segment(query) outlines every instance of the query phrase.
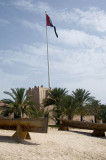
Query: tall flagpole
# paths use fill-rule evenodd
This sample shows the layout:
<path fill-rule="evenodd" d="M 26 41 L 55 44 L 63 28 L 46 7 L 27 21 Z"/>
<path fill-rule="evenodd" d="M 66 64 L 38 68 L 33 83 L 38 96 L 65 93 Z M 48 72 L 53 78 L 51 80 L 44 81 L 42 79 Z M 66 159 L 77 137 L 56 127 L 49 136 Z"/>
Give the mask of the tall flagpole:
<path fill-rule="evenodd" d="M 50 76 L 49 63 L 49 59 L 48 46 L 48 38 L 47 27 L 47 23 L 46 26 L 46 37 L 47 49 L 47 58 L 48 70 L 48 88 L 52 88 L 50 86 Z M 45 14 L 46 16 L 46 12 L 45 10 Z"/>

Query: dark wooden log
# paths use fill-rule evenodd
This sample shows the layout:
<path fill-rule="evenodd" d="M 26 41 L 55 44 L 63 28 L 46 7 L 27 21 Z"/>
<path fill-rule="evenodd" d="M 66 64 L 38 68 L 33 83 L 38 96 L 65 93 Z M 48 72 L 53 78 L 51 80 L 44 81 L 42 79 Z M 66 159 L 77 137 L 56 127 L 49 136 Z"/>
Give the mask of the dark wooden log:
<path fill-rule="evenodd" d="M 58 130 L 65 131 L 69 131 L 69 130 L 68 126 L 64 126 L 60 124 Z"/>
<path fill-rule="evenodd" d="M 62 126 L 63 127 L 71 127 L 75 128 L 86 129 L 93 130 L 93 131 L 92 135 L 95 136 L 103 136 L 104 138 L 106 129 L 106 123 L 104 124 L 98 123 L 86 122 L 76 121 L 64 119 L 59 119 L 60 121 L 60 126 L 61 124 L 60 130 Z"/>
<path fill-rule="evenodd" d="M 98 130 L 94 130 L 91 134 L 92 136 L 101 137 L 105 137 L 105 131 Z"/>
<path fill-rule="evenodd" d="M 14 133 L 13 138 L 21 140 L 19 139 L 31 139 L 29 133 L 27 132 L 34 132 L 43 133 L 47 133 L 48 125 L 48 118 L 39 118 L 33 119 L 35 118 L 31 119 L 33 118 L 24 118 L 14 119 L 4 118 L 0 118 L 0 129 L 11 130 L 16 130 L 15 135 Z"/>

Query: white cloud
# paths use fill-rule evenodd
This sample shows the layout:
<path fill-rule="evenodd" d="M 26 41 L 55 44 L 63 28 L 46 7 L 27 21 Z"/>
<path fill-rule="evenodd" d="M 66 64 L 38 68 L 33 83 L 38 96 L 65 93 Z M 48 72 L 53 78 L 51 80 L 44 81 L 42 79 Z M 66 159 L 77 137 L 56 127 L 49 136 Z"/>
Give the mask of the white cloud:
<path fill-rule="evenodd" d="M 87 11 L 83 11 L 79 9 L 75 9 L 75 13 L 78 15 L 79 19 L 78 23 L 85 26 L 89 26 L 91 28 L 95 28 L 97 31 L 102 32 L 106 32 L 106 14 L 104 10 L 100 10 L 97 8 L 93 7 L 91 8 Z"/>
<path fill-rule="evenodd" d="M 21 23 L 22 25 L 35 31 L 36 31 L 36 30 L 40 32 L 38 33 L 43 33 L 45 29 L 43 28 L 45 27 L 43 27 L 39 24 L 35 22 L 36 23 L 32 22 L 26 20 L 25 20 L 21 21 Z"/>
<path fill-rule="evenodd" d="M 48 4 L 48 3 L 41 1 L 37 2 L 30 0 L 17 0 L 19 1 L 15 0 L 17 1 L 12 1 L 12 2 L 16 7 L 20 7 L 25 9 L 26 10 L 30 11 L 31 12 L 41 13 L 41 14 L 46 12 L 44 11 L 48 11 L 48 13 L 51 9 L 51 8 Z"/>
<path fill-rule="evenodd" d="M 91 35 L 88 34 L 82 31 L 74 30 L 70 30 L 60 29 L 58 30 L 58 34 L 60 35 L 59 39 L 56 38 L 53 30 L 51 29 L 52 30 L 48 30 L 49 34 L 49 38 L 50 44 L 49 42 L 50 62 L 50 67 L 53 72 L 54 69 L 57 73 L 61 73 L 64 71 L 65 74 L 77 79 L 79 76 L 82 80 L 84 77 L 89 78 L 106 78 L 106 74 L 105 76 L 106 70 L 106 57 L 105 52 L 106 54 L 106 48 L 105 43 L 106 45 L 106 39 Z M 2 61 L 2 63 L 6 64 L 11 65 L 15 63 L 22 63 L 26 67 L 27 65 L 30 69 L 32 73 L 35 67 L 36 68 L 36 72 L 44 70 L 46 71 L 47 69 L 46 48 L 46 44 L 42 43 L 35 43 L 37 44 L 29 45 L 24 45 L 20 50 L 20 51 L 5 50 L 0 52 L 1 56 L 0 58 Z M 42 32 L 42 35 L 45 34 L 43 31 L 45 29 L 38 24 L 26 21 L 22 23 L 33 30 L 33 25 L 40 32 Z M 39 28 L 43 28 L 40 31 Z M 53 43 L 56 42 L 55 44 Z"/>
<path fill-rule="evenodd" d="M 41 46 L 34 45 L 30 46 L 29 44 L 29 46 L 25 45 L 23 46 L 25 47 L 21 48 L 21 51 L 5 50 L 1 50 L 0 53 L 1 56 L 0 59 L 2 61 L 2 65 L 5 66 L 5 65 L 9 67 L 11 64 L 11 68 L 13 66 L 14 68 L 16 63 L 20 65 L 22 64 L 26 67 L 23 69 L 27 69 L 28 68 L 33 71 L 34 68 L 39 71 L 43 68 L 41 67 L 46 68 L 43 65 L 44 61 L 46 61 L 46 56 L 44 59 L 44 52 L 46 55 L 46 47 L 44 44 L 42 47 L 40 43 L 39 45 Z M 39 61 L 41 61 L 41 63 L 39 66 Z M 43 63 L 42 62 L 43 60 Z M 28 71 L 29 73 L 29 70 Z M 17 75 L 17 72 L 16 73 Z"/>
<path fill-rule="evenodd" d="M 96 52 L 106 52 L 106 40 L 105 38 L 101 38 L 97 36 L 88 34 L 82 31 L 77 30 L 63 29 L 58 29 L 58 34 L 59 36 L 60 37 L 56 40 L 55 35 L 54 37 L 53 35 L 55 33 L 52 31 L 50 32 L 50 36 L 53 38 L 49 38 L 49 39 L 52 43 L 55 42 L 55 39 L 57 43 L 59 45 L 64 45 L 62 46 L 66 48 L 67 47 L 72 49 L 73 48 L 74 50 L 85 49 L 89 49 Z"/>
<path fill-rule="evenodd" d="M 41 1 L 35 3 L 35 1 L 29 0 L 15 0 L 17 1 L 12 1 L 15 6 L 18 7 L 23 8 L 28 11 L 38 13 L 42 15 L 43 13 L 43 16 L 46 10 L 48 14 L 49 13 L 55 22 L 55 24 L 57 20 L 57 23 L 62 22 L 63 24 L 65 23 L 70 24 L 75 23 L 81 27 L 86 27 L 90 29 L 94 29 L 99 32 L 106 32 L 106 14 L 104 10 L 100 10 L 99 8 L 92 7 L 85 10 L 82 10 L 78 8 L 73 9 L 70 11 L 66 9 L 56 10 L 56 9 L 51 7 L 48 3 Z"/>
<path fill-rule="evenodd" d="M 92 87 L 91 82 L 93 83 L 97 81 L 97 79 L 103 82 L 106 80 L 106 56 L 105 52 L 100 52 L 93 50 L 93 46 L 89 49 L 88 47 L 77 49 L 68 47 L 63 49 L 62 47 L 57 46 L 49 44 L 50 67 L 50 69 L 52 86 L 56 86 L 60 85 L 62 87 L 66 87 L 69 89 L 72 84 L 72 88 L 76 87 L 86 87 L 89 91 L 89 87 L 94 93 L 94 90 Z M 2 64 L 1 67 L 1 81 L 0 86 L 7 86 L 7 88 L 11 88 L 11 87 L 29 84 L 29 88 L 32 84 L 32 78 L 33 78 L 37 77 L 37 81 L 41 82 L 41 84 L 45 84 L 47 80 L 46 78 L 47 76 L 47 62 L 46 45 L 42 43 L 38 43 L 35 45 L 24 45 L 21 49 L 21 51 L 15 51 L 15 52 L 11 50 L 4 51 L 6 50 L 0 52 L 1 57 L 0 58 L 3 65 L 4 67 L 5 65 L 9 68 L 9 67 L 14 68 L 15 72 L 15 73 L 11 74 L 11 69 L 6 72 L 3 71 Z M 105 83 L 101 83 L 101 88 L 105 87 Z M 33 85 L 36 85 L 36 80 L 33 79 Z M 22 74 L 17 70 L 21 69 L 23 74 Z M 15 64 L 19 65 L 20 68 L 17 68 Z M 76 42 L 73 47 L 77 46 Z M 2 82 L 3 78 L 5 80 Z M 96 83 L 94 86 L 96 87 Z M 7 82 L 8 86 L 6 84 Z M 88 85 L 88 89 L 87 86 L 86 85 Z"/>
<path fill-rule="evenodd" d="M 0 72 L 1 76 L 0 85 L 1 89 L 4 90 L 15 86 L 28 86 L 28 87 L 36 85 L 47 84 L 47 59 L 46 46 L 45 27 L 40 24 L 44 22 L 39 21 L 35 21 L 31 19 L 28 20 L 28 17 L 31 17 L 31 15 L 35 16 L 36 14 L 40 16 L 44 16 L 45 9 L 47 11 L 57 28 L 57 32 L 59 36 L 58 40 L 55 35 L 54 31 L 52 27 L 48 27 L 49 52 L 50 62 L 50 69 L 51 81 L 52 87 L 66 87 L 69 89 L 84 88 L 91 91 L 95 95 L 96 91 L 98 99 L 106 99 L 104 98 L 106 87 L 105 88 L 106 74 L 106 39 L 105 35 L 100 35 L 101 33 L 95 34 L 98 32 L 106 32 L 106 15 L 105 11 L 95 8 L 90 8 L 85 11 L 80 9 L 74 9 L 70 10 L 66 9 L 57 10 L 53 8 L 47 3 L 39 1 L 37 3 L 33 0 L 12 0 L 12 4 L 14 4 L 18 8 L 30 13 L 26 18 L 27 20 L 20 21 L 22 25 L 31 29 L 31 33 L 38 32 L 39 38 L 41 35 L 40 43 L 38 39 L 32 44 L 21 44 L 22 47 L 14 50 L 0 50 L 0 65 L 1 69 Z M 102 89 L 103 90 L 102 97 L 101 95 Z M 43 42 L 45 37 L 45 43 Z M 58 27 L 61 26 L 61 28 Z"/>
<path fill-rule="evenodd" d="M 84 48 L 88 48 L 96 51 L 97 52 L 101 51 L 102 52 L 106 51 L 106 38 L 104 37 L 100 38 L 100 37 L 95 35 L 91 35 L 87 33 L 86 33 L 83 31 L 72 29 L 63 29 L 59 28 L 58 27 L 57 32 L 59 36 L 59 38 L 57 39 L 54 32 L 53 28 L 49 27 L 48 28 L 48 38 L 50 43 L 54 43 L 60 46 L 63 45 L 64 47 L 77 48 L 75 49 L 82 48 L 80 49 Z M 45 27 L 42 27 L 39 23 L 27 21 L 26 20 L 22 20 L 24 21 L 21 21 L 22 25 L 23 25 L 31 29 L 36 32 L 36 31 L 39 32 L 40 36 L 41 34 L 44 40 L 44 37 L 46 40 L 45 33 Z"/>
<path fill-rule="evenodd" d="M 34 9 L 33 8 L 32 0 L 17 0 L 19 1 L 16 0 L 14 1 L 12 1 L 14 5 L 16 5 L 18 7 L 23 7 L 25 9 L 30 11 Z"/>
<path fill-rule="evenodd" d="M 106 54 L 106 49 L 105 45 L 106 43 L 106 39 L 98 38 L 100 37 L 90 35 L 85 33 L 81 31 L 71 30 L 64 30 L 60 29 L 58 34 L 63 35 L 58 39 L 55 38 L 57 37 L 52 37 L 52 40 L 49 41 L 53 42 L 49 44 L 50 60 L 50 68 L 58 73 L 62 73 L 64 70 L 64 73 L 72 77 L 76 78 L 80 77 L 81 79 L 85 77 L 88 78 L 88 77 L 93 78 L 104 78 L 106 77 L 105 72 L 106 74 L 106 57 L 105 52 Z M 4 55 L 0 57 L 1 58 L 3 63 L 6 64 L 23 63 L 21 64 L 28 65 L 30 69 L 31 67 L 32 73 L 34 68 L 37 68 L 36 72 L 41 71 L 42 71 L 42 67 L 45 72 L 47 68 L 46 55 L 46 44 L 40 43 L 38 43 L 34 45 L 24 45 L 24 47 L 20 49 L 22 50 L 20 51 L 11 51 L 9 50 L 0 52 Z M 54 45 L 53 41 L 57 41 L 57 45 Z M 53 29 L 50 33 L 54 34 Z M 63 46 L 60 45 L 63 44 Z"/>
<path fill-rule="evenodd" d="M 66 23 L 72 25 L 69 27 L 74 27 L 72 26 L 76 24 L 77 28 L 79 25 L 80 29 L 81 27 L 84 28 L 85 28 L 85 27 L 98 32 L 106 32 L 106 12 L 103 10 L 97 9 L 99 8 L 92 7 L 85 11 L 77 8 L 76 8 L 70 11 L 69 11 L 65 9 L 64 11 L 64 9 L 60 11 L 54 11 L 53 14 L 54 18 L 58 23 L 59 21 L 63 23 L 63 24 Z"/>
<path fill-rule="evenodd" d="M 55 16 L 55 19 L 58 21 L 60 21 L 64 23 L 64 22 L 68 24 L 71 24 L 71 26 L 73 22 L 77 24 L 78 27 L 78 25 L 83 28 L 84 27 L 86 27 L 90 29 L 93 29 L 99 32 L 106 32 L 106 12 L 103 10 L 97 9 L 99 8 L 92 7 L 90 8 L 89 9 L 85 11 L 78 8 L 76 8 L 70 11 L 66 10 L 67 9 L 60 11 L 54 12 Z"/>
<path fill-rule="evenodd" d="M 66 47 L 71 47 L 69 48 L 76 47 L 78 49 L 79 47 L 82 48 L 96 49 L 100 50 L 101 51 L 106 51 L 106 38 L 104 37 L 101 38 L 97 36 L 88 34 L 83 31 L 72 29 L 64 29 L 58 28 L 57 33 L 58 31 L 59 38 L 57 39 L 54 32 L 53 28 L 49 27 L 48 28 L 48 37 L 50 42 L 55 43 L 55 40 L 58 45 L 62 45 Z M 35 31 L 37 30 L 42 36 L 44 39 L 45 35 L 45 27 L 43 27 L 39 24 L 35 22 L 25 21 L 25 20 L 21 22 L 22 24 L 23 25 Z"/>

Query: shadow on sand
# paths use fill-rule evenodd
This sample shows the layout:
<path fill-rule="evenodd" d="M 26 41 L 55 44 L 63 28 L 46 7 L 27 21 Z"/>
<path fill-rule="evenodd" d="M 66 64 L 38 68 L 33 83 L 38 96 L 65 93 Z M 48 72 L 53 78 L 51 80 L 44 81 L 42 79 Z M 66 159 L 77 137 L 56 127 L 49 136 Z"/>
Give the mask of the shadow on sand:
<path fill-rule="evenodd" d="M 30 142 L 29 140 L 23 140 L 15 141 L 12 137 L 8 136 L 4 136 L 0 135 L 0 142 L 13 143 L 17 144 L 20 143 L 26 145 L 41 145 L 39 144 Z"/>
<path fill-rule="evenodd" d="M 74 130 L 70 130 L 67 132 L 73 132 L 74 133 L 81 134 L 95 138 L 105 139 L 106 141 L 106 134 L 105 137 L 96 137 L 91 135 L 92 131 L 91 133 L 89 133 L 82 131 L 74 131 L 76 130 L 72 131 Z"/>

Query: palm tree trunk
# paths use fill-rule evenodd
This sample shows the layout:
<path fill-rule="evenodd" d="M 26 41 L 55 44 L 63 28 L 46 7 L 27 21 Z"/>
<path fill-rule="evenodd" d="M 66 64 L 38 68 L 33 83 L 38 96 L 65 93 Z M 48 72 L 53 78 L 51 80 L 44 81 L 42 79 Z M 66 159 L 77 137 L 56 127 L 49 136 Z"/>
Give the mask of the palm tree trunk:
<path fill-rule="evenodd" d="M 68 118 L 70 120 L 72 120 L 73 117 L 69 115 Z"/>
<path fill-rule="evenodd" d="M 97 119 L 95 115 L 94 118 L 94 122 L 97 123 Z"/>
<path fill-rule="evenodd" d="M 21 118 L 21 115 L 19 114 L 15 114 L 14 112 L 14 118 Z"/>
<path fill-rule="evenodd" d="M 83 116 L 81 114 L 80 121 L 83 121 Z"/>
<path fill-rule="evenodd" d="M 21 118 L 23 118 L 23 114 L 21 110 Z"/>
<path fill-rule="evenodd" d="M 56 119 L 56 125 L 59 125 L 60 123 L 60 121 L 57 117 Z"/>

